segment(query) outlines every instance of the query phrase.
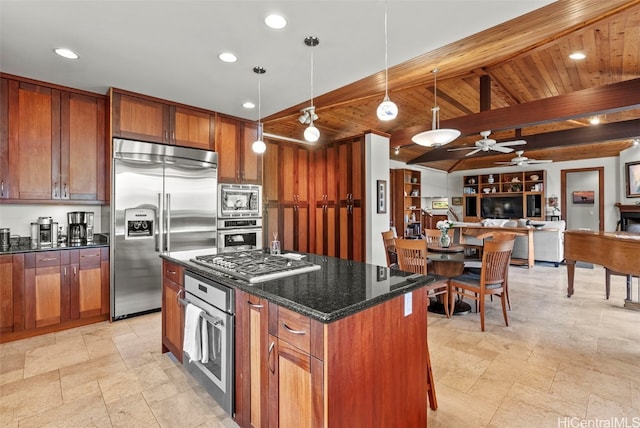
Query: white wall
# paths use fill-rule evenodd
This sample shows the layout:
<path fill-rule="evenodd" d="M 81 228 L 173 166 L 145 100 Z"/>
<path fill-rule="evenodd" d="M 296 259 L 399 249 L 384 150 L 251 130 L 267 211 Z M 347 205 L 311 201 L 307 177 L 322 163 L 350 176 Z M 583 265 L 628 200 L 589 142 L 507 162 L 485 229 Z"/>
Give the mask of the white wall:
<path fill-rule="evenodd" d="M 64 227 L 64 233 L 67 234 L 67 213 L 74 211 L 85 211 L 94 213 L 94 231 L 98 233 L 101 232 L 109 232 L 107 224 L 107 230 L 102 231 L 101 216 L 101 207 L 93 205 L 57 205 L 35 204 L 0 204 L 0 227 L 9 227 L 11 230 L 11 235 L 18 235 L 24 237 L 30 237 L 30 222 L 37 222 L 38 217 L 52 217 L 53 221 Z"/>
<path fill-rule="evenodd" d="M 366 236 L 370 237 L 366 241 L 366 262 L 376 265 L 386 266 L 386 259 L 381 234 L 384 231 L 389 230 L 390 218 L 390 188 L 389 171 L 390 167 L 389 152 L 389 138 L 375 134 L 365 134 L 365 167 L 366 183 L 370 183 L 366 188 Z M 377 213 L 377 194 L 376 190 L 377 180 L 386 180 L 387 184 L 387 192 L 386 196 L 387 206 L 387 213 Z"/>

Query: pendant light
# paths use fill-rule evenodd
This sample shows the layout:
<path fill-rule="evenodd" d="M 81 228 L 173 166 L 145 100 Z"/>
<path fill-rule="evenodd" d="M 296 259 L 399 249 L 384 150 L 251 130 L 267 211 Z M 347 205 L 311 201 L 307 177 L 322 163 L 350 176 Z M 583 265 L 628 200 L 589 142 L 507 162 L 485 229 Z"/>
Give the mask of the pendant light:
<path fill-rule="evenodd" d="M 315 113 L 315 107 L 313 103 L 313 72 L 314 68 L 313 63 L 313 48 L 311 51 L 311 77 L 310 81 L 311 95 L 311 107 L 302 110 L 304 118 L 304 123 L 309 123 L 309 125 L 304 132 L 304 137 L 307 142 L 317 142 L 320 136 L 320 131 L 314 126 L 314 122 L 318 117 Z M 319 38 L 312 36 L 304 38 L 305 45 L 312 48 L 319 44 Z M 303 120 L 301 116 L 300 121 Z"/>
<path fill-rule="evenodd" d="M 264 153 L 266 150 L 266 145 L 263 140 L 263 131 L 261 121 L 261 78 L 262 74 L 266 73 L 266 69 L 260 66 L 257 66 L 253 68 L 254 73 L 258 74 L 258 121 L 257 140 L 252 143 L 252 149 L 255 153 L 260 154 Z"/>
<path fill-rule="evenodd" d="M 388 52 L 387 29 L 387 1 L 385 0 L 385 12 L 384 16 L 385 38 L 385 96 L 383 100 L 380 104 L 377 109 L 377 115 L 379 119 L 383 121 L 387 121 L 392 120 L 396 118 L 398 113 L 398 108 L 396 104 L 390 100 L 388 93 Z"/>
<path fill-rule="evenodd" d="M 432 109 L 432 130 L 422 132 L 413 136 L 412 141 L 417 144 L 430 147 L 438 147 L 450 143 L 461 135 L 461 131 L 454 129 L 439 129 L 439 111 L 440 109 L 437 104 L 437 74 L 440 70 L 436 68 L 432 71 L 434 74 L 434 106 Z"/>

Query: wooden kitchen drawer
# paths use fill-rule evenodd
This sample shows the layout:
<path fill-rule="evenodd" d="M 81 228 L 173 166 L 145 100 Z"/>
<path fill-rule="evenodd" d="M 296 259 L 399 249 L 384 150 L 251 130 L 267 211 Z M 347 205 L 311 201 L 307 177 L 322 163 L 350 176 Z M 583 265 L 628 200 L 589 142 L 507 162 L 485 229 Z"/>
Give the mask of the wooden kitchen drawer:
<path fill-rule="evenodd" d="M 180 285 L 184 285 L 183 274 L 183 269 L 181 265 L 165 260 L 163 262 L 163 277 L 169 279 L 175 283 Z"/>
<path fill-rule="evenodd" d="M 45 252 L 35 252 L 35 267 L 40 267 L 59 266 L 61 265 L 62 251 L 47 251 Z"/>
<path fill-rule="evenodd" d="M 91 268 L 100 267 L 101 259 L 101 248 L 91 248 L 89 249 L 79 249 L 79 259 L 80 269 L 84 269 Z"/>
<path fill-rule="evenodd" d="M 285 341 L 306 353 L 310 353 L 311 341 L 311 326 L 310 319 L 307 317 L 282 307 L 278 307 L 278 317 L 277 336 L 281 339 Z"/>

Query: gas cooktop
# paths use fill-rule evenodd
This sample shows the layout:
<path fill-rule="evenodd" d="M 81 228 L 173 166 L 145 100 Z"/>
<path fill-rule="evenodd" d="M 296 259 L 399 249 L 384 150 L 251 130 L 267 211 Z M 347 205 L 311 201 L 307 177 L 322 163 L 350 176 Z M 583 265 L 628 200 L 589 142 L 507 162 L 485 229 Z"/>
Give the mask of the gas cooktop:
<path fill-rule="evenodd" d="M 320 270 L 320 266 L 299 259 L 300 255 L 274 255 L 266 254 L 259 250 L 257 251 L 246 251 L 220 254 L 202 255 L 189 259 L 193 262 L 211 269 L 222 272 L 230 276 L 253 283 L 263 282 L 269 280 Z"/>

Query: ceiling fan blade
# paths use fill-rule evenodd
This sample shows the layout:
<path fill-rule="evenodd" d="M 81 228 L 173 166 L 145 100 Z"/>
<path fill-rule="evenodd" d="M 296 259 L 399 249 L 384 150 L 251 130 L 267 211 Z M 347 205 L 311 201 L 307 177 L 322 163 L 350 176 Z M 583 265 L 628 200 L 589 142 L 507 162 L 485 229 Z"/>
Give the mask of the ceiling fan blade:
<path fill-rule="evenodd" d="M 496 143 L 496 145 L 503 146 L 508 146 L 523 145 L 527 144 L 525 140 L 511 140 L 513 141 L 509 141 Z"/>
<path fill-rule="evenodd" d="M 550 163 L 553 161 L 551 160 L 540 160 L 530 159 L 526 161 L 528 162 L 526 163 L 531 164 L 546 163 Z"/>
<path fill-rule="evenodd" d="M 498 161 L 493 163 L 496 163 L 494 164 L 505 165 L 516 165 L 513 162 L 509 161 Z"/>
<path fill-rule="evenodd" d="M 478 149 L 475 147 L 458 147 L 454 148 L 446 149 L 449 151 L 469 150 L 473 150 Z"/>
<path fill-rule="evenodd" d="M 481 148 L 476 148 L 476 149 L 466 154 L 465 156 L 470 156 L 482 150 Z"/>
<path fill-rule="evenodd" d="M 496 145 L 495 145 L 490 148 L 491 150 L 503 153 L 510 153 L 514 151 L 514 149 L 507 147 L 500 146 Z"/>

